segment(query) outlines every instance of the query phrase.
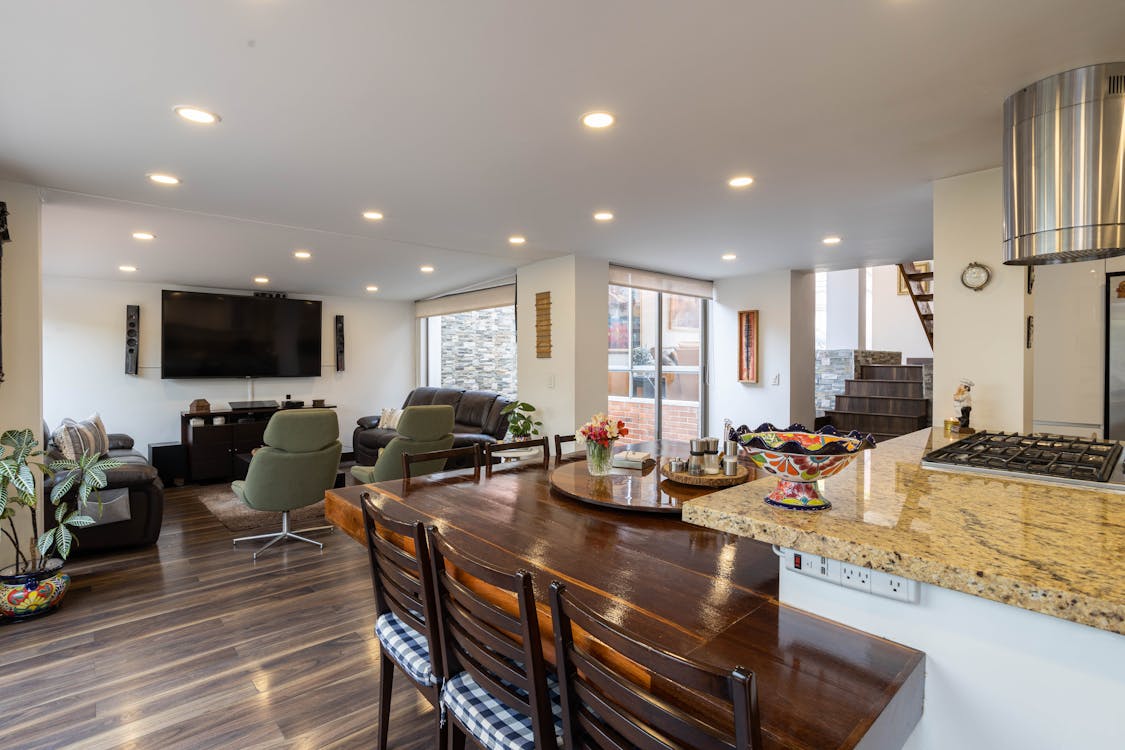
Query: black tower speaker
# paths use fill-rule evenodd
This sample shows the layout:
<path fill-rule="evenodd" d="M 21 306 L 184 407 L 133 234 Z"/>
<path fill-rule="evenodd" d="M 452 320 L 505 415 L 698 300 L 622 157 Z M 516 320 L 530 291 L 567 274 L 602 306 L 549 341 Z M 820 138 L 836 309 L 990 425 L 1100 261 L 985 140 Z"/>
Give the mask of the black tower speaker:
<path fill-rule="evenodd" d="M 140 309 L 138 305 L 126 305 L 125 366 L 125 374 L 134 375 L 138 374 L 139 346 L 139 325 Z"/>
<path fill-rule="evenodd" d="M 335 315 L 335 353 L 336 371 L 341 372 L 345 370 L 345 350 L 344 327 L 344 315 Z"/>

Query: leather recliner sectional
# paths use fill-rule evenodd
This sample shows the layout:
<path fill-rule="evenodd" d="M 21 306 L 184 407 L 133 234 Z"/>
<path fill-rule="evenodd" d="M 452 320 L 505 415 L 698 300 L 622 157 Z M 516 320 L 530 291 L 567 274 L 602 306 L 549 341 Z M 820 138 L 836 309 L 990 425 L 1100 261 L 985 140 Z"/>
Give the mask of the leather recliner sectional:
<path fill-rule="evenodd" d="M 508 417 L 500 412 L 511 401 L 495 392 L 429 387 L 420 387 L 410 392 L 403 403 L 403 409 L 409 406 L 446 404 L 454 407 L 454 449 L 476 444 L 481 446 L 502 440 L 508 429 Z M 352 442 L 356 463 L 363 466 L 375 465 L 379 449 L 385 447 L 397 434 L 396 430 L 378 427 L 380 416 L 365 416 L 358 419 Z M 464 468 L 472 463 L 449 461 L 447 469 Z"/>

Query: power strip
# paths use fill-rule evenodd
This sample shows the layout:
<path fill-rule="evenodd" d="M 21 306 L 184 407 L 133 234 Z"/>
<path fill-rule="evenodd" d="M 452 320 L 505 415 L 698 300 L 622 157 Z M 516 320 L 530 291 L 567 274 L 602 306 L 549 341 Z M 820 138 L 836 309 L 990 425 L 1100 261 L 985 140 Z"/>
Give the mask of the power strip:
<path fill-rule="evenodd" d="M 787 569 L 825 582 L 907 603 L 918 603 L 920 586 L 917 581 L 822 556 L 805 553 L 782 547 L 780 553 Z"/>

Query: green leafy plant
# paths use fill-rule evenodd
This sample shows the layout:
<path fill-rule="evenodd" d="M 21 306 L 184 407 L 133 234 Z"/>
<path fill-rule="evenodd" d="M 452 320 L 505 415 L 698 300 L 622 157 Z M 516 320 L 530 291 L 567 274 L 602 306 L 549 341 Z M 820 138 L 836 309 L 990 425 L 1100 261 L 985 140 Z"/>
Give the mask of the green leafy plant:
<path fill-rule="evenodd" d="M 97 501 L 100 515 L 101 503 L 98 491 L 107 485 L 106 470 L 120 466 L 120 460 L 85 454 L 77 460 L 62 459 L 46 464 L 36 459 L 43 455 L 31 429 L 5 431 L 0 437 L 0 523 L 7 521 L 7 528 L 0 529 L 12 544 L 16 552 L 15 574 L 39 571 L 51 557 L 66 560 L 75 540 L 70 529 L 91 526 L 95 521 L 86 511 L 92 495 Z M 36 511 L 37 503 L 35 470 L 46 475 L 63 474 L 50 491 L 50 501 L 54 507 L 55 528 L 39 533 Z M 37 556 L 23 548 L 14 519 L 23 508 L 30 512 Z M 76 487 L 73 501 L 67 499 L 67 494 Z"/>
<path fill-rule="evenodd" d="M 525 438 L 540 434 L 538 429 L 543 423 L 532 418 L 536 407 L 526 402 L 514 401 L 502 408 L 501 413 L 509 417 L 509 433 L 516 438 Z"/>

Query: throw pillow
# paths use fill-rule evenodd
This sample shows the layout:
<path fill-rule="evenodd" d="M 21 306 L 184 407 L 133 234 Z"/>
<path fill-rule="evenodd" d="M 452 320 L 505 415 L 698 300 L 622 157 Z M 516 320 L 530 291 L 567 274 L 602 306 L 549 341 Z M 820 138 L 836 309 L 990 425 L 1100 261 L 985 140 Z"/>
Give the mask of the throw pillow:
<path fill-rule="evenodd" d="M 92 455 L 103 456 L 108 453 L 108 436 L 99 414 L 95 413 L 86 419 L 80 422 L 67 417 L 52 435 L 52 441 L 65 458 L 72 460 L 77 460 L 87 453 Z"/>
<path fill-rule="evenodd" d="M 402 415 L 402 409 L 388 408 L 381 411 L 380 421 L 378 427 L 386 429 L 397 429 L 397 425 Z"/>

